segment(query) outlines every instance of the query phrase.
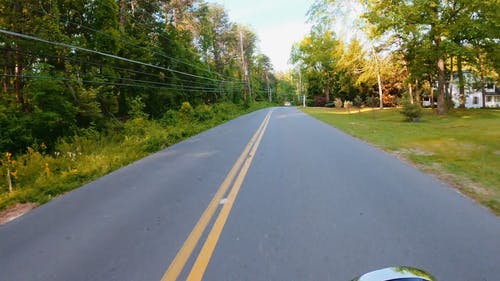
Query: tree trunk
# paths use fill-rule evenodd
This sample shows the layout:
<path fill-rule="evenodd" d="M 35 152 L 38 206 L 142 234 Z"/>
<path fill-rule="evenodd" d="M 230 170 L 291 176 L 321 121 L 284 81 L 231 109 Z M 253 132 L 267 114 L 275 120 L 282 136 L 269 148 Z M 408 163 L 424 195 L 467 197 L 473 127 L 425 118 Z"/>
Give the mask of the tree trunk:
<path fill-rule="evenodd" d="M 431 90 L 430 105 L 432 109 L 436 108 L 434 106 L 434 88 L 432 84 L 433 84 L 431 79 Z"/>
<path fill-rule="evenodd" d="M 330 99 L 329 94 L 330 96 L 330 87 L 328 83 L 325 85 L 324 92 L 326 103 L 329 103 Z"/>
<path fill-rule="evenodd" d="M 440 116 L 446 114 L 445 89 L 445 62 L 443 56 L 442 45 L 441 47 L 442 39 L 442 32 L 440 24 L 439 26 L 440 20 L 439 1 L 433 0 L 435 1 L 431 1 L 432 5 L 431 4 L 432 16 L 432 20 L 430 34 L 431 38 L 434 43 L 434 51 L 437 55 L 437 62 L 438 80 L 438 107 L 437 112 Z"/>
<path fill-rule="evenodd" d="M 417 79 L 415 82 L 415 97 L 417 104 L 421 105 L 421 99 L 418 86 L 419 86 L 418 81 Z"/>
<path fill-rule="evenodd" d="M 453 97 L 453 85 L 454 81 L 453 66 L 453 58 L 451 55 L 450 60 L 450 71 L 449 88 L 449 98 L 452 99 Z"/>
<path fill-rule="evenodd" d="M 410 103 L 413 104 L 414 104 L 413 91 L 412 85 L 413 84 L 409 83 L 409 93 Z"/>
<path fill-rule="evenodd" d="M 459 108 L 465 108 L 465 87 L 463 71 L 462 64 L 462 56 L 459 55 L 457 58 L 457 68 L 459 84 Z"/>
<path fill-rule="evenodd" d="M 380 73 L 381 72 L 377 71 L 377 78 L 379 94 L 379 105 L 380 109 L 383 109 L 383 96 L 382 85 Z"/>
<path fill-rule="evenodd" d="M 9 76 L 5 76 L 4 78 L 3 76 L 3 91 L 6 95 L 9 91 Z M 4 67 L 4 73 L 5 75 L 9 75 L 9 70 L 6 64 Z"/>
<path fill-rule="evenodd" d="M 446 114 L 446 107 L 444 94 L 445 78 L 444 60 L 441 56 L 437 61 L 438 69 L 438 115 L 442 115 Z"/>
<path fill-rule="evenodd" d="M 126 16 L 127 4 L 127 0 L 120 0 L 120 27 L 123 29 L 124 29 L 126 21 Z M 123 31 L 125 30 L 121 30 Z"/>
<path fill-rule="evenodd" d="M 9 193 L 12 193 L 13 189 L 12 182 L 10 174 L 11 173 L 9 167 L 7 167 L 7 173 L 6 175 L 9 189 Z"/>
<path fill-rule="evenodd" d="M 14 78 L 14 88 L 16 96 L 17 103 L 20 104 L 24 111 L 24 97 L 22 91 L 22 86 L 21 81 L 22 71 L 21 60 L 19 52 L 17 52 L 15 57 Z"/>
<path fill-rule="evenodd" d="M 482 102 L 482 108 L 484 108 L 486 107 L 485 100 L 486 96 L 485 81 L 484 68 L 482 58 L 480 54 L 479 59 L 480 70 L 481 82 Z"/>

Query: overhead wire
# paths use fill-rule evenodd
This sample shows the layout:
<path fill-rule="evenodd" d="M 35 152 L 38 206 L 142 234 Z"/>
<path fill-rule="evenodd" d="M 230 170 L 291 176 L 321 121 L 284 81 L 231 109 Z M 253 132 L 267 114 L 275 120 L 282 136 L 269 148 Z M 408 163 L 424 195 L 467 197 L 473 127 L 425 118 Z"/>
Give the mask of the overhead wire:
<path fill-rule="evenodd" d="M 126 43 L 126 44 L 152 53 L 185 65 L 190 66 L 194 68 L 208 73 L 217 75 L 221 77 L 232 79 L 234 80 L 234 78 L 223 75 L 217 72 L 202 68 L 198 66 L 191 63 L 188 63 L 184 61 L 150 49 L 136 44 L 129 41 L 120 36 L 120 41 Z M 95 32 L 101 34 L 110 38 L 113 37 L 108 34 L 99 30 L 77 23 L 67 20 L 64 21 L 87 30 Z M 44 9 L 42 4 L 40 3 L 41 8 L 44 14 L 56 19 L 54 16 L 49 13 Z M 163 34 L 159 33 L 157 35 L 161 37 L 170 41 L 172 39 L 165 37 Z M 127 15 L 132 21 L 138 22 L 132 18 L 128 13 Z M 103 5 L 109 8 L 113 8 L 104 2 Z M 233 81 L 220 80 L 224 82 L 232 83 Z M 146 26 L 145 24 L 141 24 L 139 25 Z M 242 83 L 241 81 L 236 83 Z"/>
<path fill-rule="evenodd" d="M 172 73 L 214 82 L 243 84 L 244 82 L 239 82 L 216 79 L 197 75 L 169 68 L 156 65 L 111 54 L 74 45 L 61 42 L 56 42 L 35 36 L 12 31 L 4 29 L 0 29 L 0 33 L 18 37 L 29 40 L 33 40 L 62 47 L 69 48 L 72 53 L 76 53 L 76 50 L 87 52 L 135 64 L 171 72 Z M 201 87 L 181 85 L 173 83 L 165 83 L 142 80 L 120 77 L 107 76 L 99 74 L 92 74 L 100 77 L 98 78 L 118 79 L 125 81 L 154 84 L 172 87 L 178 87 L 175 89 L 185 89 L 206 91 L 210 91 L 210 90 L 219 92 L 223 89 L 228 91 L 232 88 L 227 86 L 223 87 L 221 85 L 210 87 Z M 158 74 L 154 74 L 147 72 L 112 66 L 99 64 L 86 61 L 87 64 L 108 67 L 119 70 L 160 78 L 165 78 Z M 204 82 L 183 79 L 173 76 L 169 78 L 177 82 L 185 82 L 193 84 L 201 84 Z M 148 48 L 143 47 L 122 39 L 121 40 L 132 46 L 150 51 Z M 101 31 L 78 24 L 79 27 L 82 27 L 92 31 L 102 33 Z M 131 84 L 119 83 L 110 83 L 113 85 L 118 85 L 135 86 Z M 82 61 L 67 57 L 63 57 L 62 59 L 82 62 Z M 40 76 L 32 77 L 24 76 L 24 78 L 40 78 Z M 234 85 L 232 89 L 241 89 L 235 86 Z M 210 73 L 220 75 L 220 73 L 212 72 Z M 86 82 L 97 83 L 94 81 L 84 81 Z M 195 65 L 187 64 L 188 65 L 195 67 Z M 180 61 L 174 58 L 174 60 Z M 173 58 L 166 56 L 171 59 Z M 73 24 L 77 23 L 71 22 Z"/>
<path fill-rule="evenodd" d="M 99 63 L 91 62 L 90 61 L 67 57 L 68 56 L 53 55 L 41 52 L 37 52 L 37 53 L 25 50 L 20 50 L 8 49 L 10 50 L 17 53 L 33 55 L 40 57 L 50 58 L 57 59 L 65 60 L 73 62 L 77 62 L 82 64 L 86 64 L 99 67 L 104 67 L 113 69 L 121 71 L 125 71 L 137 74 L 153 77 L 160 79 L 168 78 L 173 80 L 178 81 L 185 82 L 197 85 L 206 85 L 206 82 L 189 80 L 184 79 L 177 77 L 163 77 L 159 74 L 155 74 L 147 72 L 139 71 L 132 69 L 126 68 L 107 65 Z M 0 45 L 0 49 L 7 49 L 6 47 Z M 110 76 L 110 78 L 120 78 L 118 77 L 114 77 Z M 94 73 L 91 75 L 100 75 L 95 73 Z M 184 86 L 183 84 L 178 86 Z"/>
<path fill-rule="evenodd" d="M 164 86 L 163 87 L 159 86 L 152 86 L 148 84 L 134 84 L 113 82 L 109 82 L 99 81 L 80 79 L 60 77 L 49 76 L 37 75 L 24 75 L 4 74 L 0 74 L 0 77 L 20 78 L 25 79 L 36 79 L 45 80 L 60 81 L 79 82 L 89 84 L 109 85 L 145 88 L 157 89 L 172 90 L 178 91 L 179 88 L 168 87 Z M 208 93 L 220 93 L 221 91 L 213 88 L 202 91 Z M 199 89 L 182 89 L 183 91 L 194 92 L 199 92 Z"/>
<path fill-rule="evenodd" d="M 58 46 L 92 53 L 111 58 L 145 66 L 175 73 L 187 76 L 206 80 L 219 82 L 220 80 L 201 76 L 179 71 L 164 67 L 126 58 L 115 55 L 78 46 L 61 42 L 56 42 L 35 36 L 29 35 L 7 30 L 0 28 L 0 33 L 18 37 L 31 40 L 37 41 Z"/>

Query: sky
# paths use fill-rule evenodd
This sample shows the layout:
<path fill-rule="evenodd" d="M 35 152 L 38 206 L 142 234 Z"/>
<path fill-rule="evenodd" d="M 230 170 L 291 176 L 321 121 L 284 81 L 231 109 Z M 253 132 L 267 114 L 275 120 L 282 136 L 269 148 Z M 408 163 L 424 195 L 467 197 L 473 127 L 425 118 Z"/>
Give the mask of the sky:
<path fill-rule="evenodd" d="M 271 58 L 275 71 L 285 71 L 291 67 L 288 63 L 293 43 L 301 41 L 304 36 L 310 31 L 310 24 L 306 24 L 306 14 L 309 8 L 312 4 L 313 0 L 213 0 L 206 0 L 210 3 L 218 3 L 225 7 L 231 21 L 241 24 L 250 26 L 253 31 L 255 31 L 259 39 L 259 45 L 261 53 L 265 54 Z"/>

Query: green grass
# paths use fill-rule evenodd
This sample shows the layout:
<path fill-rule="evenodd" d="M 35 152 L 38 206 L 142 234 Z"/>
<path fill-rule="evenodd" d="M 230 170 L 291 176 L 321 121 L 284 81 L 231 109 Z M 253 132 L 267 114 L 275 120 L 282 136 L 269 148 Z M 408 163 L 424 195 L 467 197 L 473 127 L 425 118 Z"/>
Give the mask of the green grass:
<path fill-rule="evenodd" d="M 303 111 L 356 137 L 364 140 L 382 149 L 393 153 L 413 163 L 423 171 L 434 174 L 485 206 L 489 207 L 494 213 L 500 215 L 500 110 L 461 110 L 453 111 L 445 116 L 438 116 L 434 114 L 430 110 L 426 110 L 420 122 L 404 122 L 404 116 L 396 109 L 391 109 L 360 112 L 350 110 L 351 114 L 333 109 L 307 108 Z"/>
<path fill-rule="evenodd" d="M 21 155 L 14 155 L 14 161 L 10 166 L 10 171 L 16 174 L 11 176 L 14 189 L 9 194 L 6 173 L 6 165 L 0 165 L 0 211 L 18 203 L 32 203 L 43 204 L 60 195 L 107 174 L 117 169 L 144 157 L 152 153 L 174 144 L 201 132 L 247 113 L 270 106 L 266 103 L 255 103 L 249 108 L 232 104 L 218 104 L 211 107 L 207 106 L 201 106 L 184 112 L 170 111 L 167 117 L 158 121 L 147 120 L 142 118 L 133 119 L 123 124 L 118 124 L 108 132 L 102 133 L 89 130 L 79 136 L 60 142 L 53 153 L 48 153 L 42 148 L 28 149 L 28 153 Z M 8 163 L 4 156 L 3 163 Z"/>

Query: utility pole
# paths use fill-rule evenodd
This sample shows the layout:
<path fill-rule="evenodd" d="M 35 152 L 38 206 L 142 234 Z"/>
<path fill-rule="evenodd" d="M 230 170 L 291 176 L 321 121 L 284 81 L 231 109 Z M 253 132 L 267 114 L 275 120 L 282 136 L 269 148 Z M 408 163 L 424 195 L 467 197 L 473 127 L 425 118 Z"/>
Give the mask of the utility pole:
<path fill-rule="evenodd" d="M 246 64 L 244 55 L 243 40 L 243 33 L 241 29 L 239 30 L 240 40 L 240 48 L 242 64 L 242 70 L 244 77 L 244 101 L 247 102 L 247 86 L 250 91 L 250 99 L 251 97 L 251 90 L 248 83 L 248 72 Z"/>
<path fill-rule="evenodd" d="M 302 83 L 301 72 L 299 68 L 299 93 L 302 98 L 303 103 L 303 107 L 306 107 L 306 98 L 305 93 L 303 96 L 302 93 Z"/>
<path fill-rule="evenodd" d="M 272 93 L 270 88 L 269 77 L 267 71 L 266 73 L 266 80 L 267 84 L 268 96 L 269 102 L 272 102 Z"/>

